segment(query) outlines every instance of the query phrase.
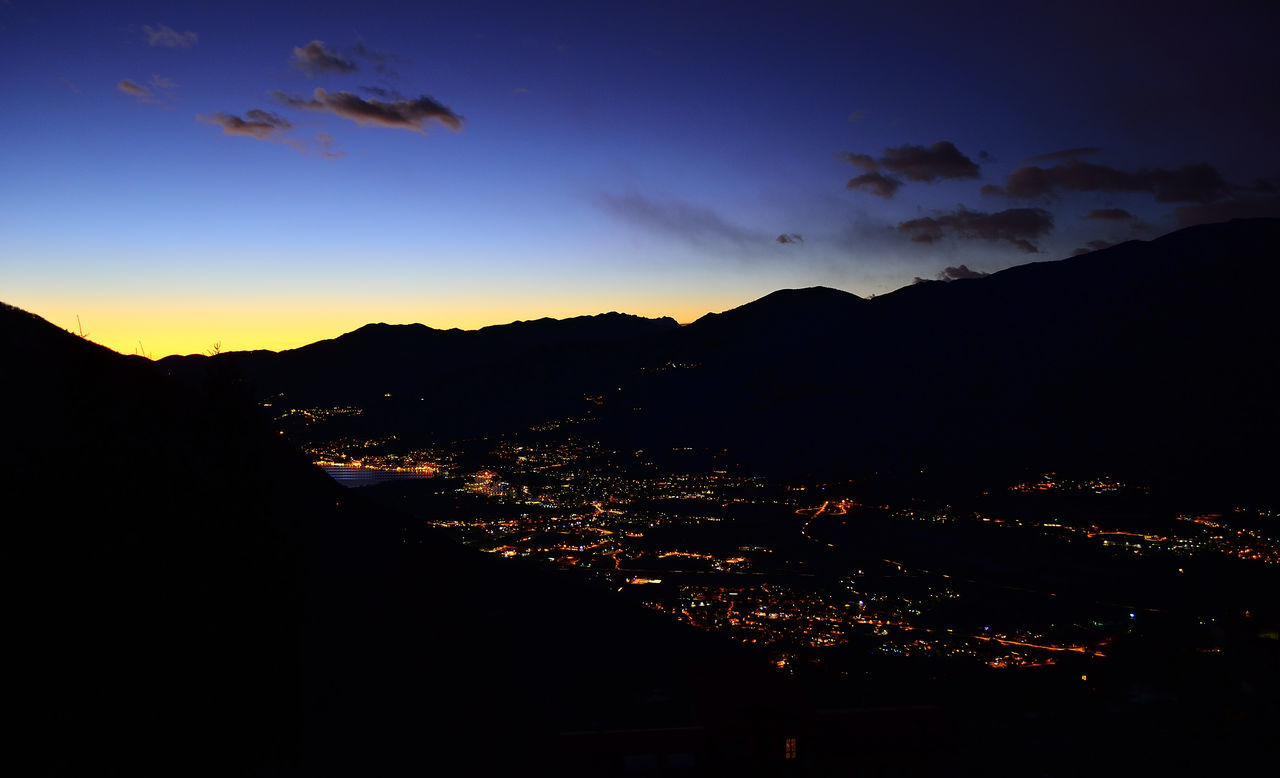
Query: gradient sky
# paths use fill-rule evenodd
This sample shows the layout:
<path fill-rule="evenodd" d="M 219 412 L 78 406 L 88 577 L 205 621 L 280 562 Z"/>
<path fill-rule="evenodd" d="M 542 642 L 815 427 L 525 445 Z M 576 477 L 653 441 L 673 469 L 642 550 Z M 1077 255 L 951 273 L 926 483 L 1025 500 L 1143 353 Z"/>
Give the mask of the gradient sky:
<path fill-rule="evenodd" d="M 1280 215 L 1280 64 L 1275 3 L 1081 3 L 1059 4 L 662 2 L 622 3 L 346 2 L 173 4 L 0 1 L 0 79 L 6 106 L 0 132 L 0 298 L 127 354 L 295 347 L 376 321 L 470 328 L 520 319 L 619 311 L 688 321 L 782 288 L 823 284 L 869 296 L 924 278 L 985 272 L 1237 215 Z"/>

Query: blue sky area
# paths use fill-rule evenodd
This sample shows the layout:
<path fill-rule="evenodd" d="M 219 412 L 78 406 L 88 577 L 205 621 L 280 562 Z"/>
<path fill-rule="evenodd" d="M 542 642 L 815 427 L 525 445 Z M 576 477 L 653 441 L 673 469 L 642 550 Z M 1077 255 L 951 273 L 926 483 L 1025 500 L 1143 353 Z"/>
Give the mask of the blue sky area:
<path fill-rule="evenodd" d="M 1272 3 L 1061 4 L 648 2 L 644 3 L 85 3 L 0 0 L 0 84 L 8 105 L 0 135 L 0 297 L 127 354 L 294 347 L 378 320 L 461 327 L 616 310 L 688 321 L 782 288 L 823 284 L 869 296 L 925 278 L 987 272 L 1239 215 L 1280 215 L 1280 61 Z"/>

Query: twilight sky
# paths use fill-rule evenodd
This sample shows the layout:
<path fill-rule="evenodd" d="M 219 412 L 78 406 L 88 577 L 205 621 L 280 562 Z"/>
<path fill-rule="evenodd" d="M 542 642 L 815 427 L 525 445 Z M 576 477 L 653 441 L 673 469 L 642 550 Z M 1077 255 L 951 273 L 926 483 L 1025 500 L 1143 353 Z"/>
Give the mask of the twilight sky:
<path fill-rule="evenodd" d="M 0 130 L 0 299 L 48 318 L 121 352 L 174 353 L 297 346 L 377 321 L 469 328 L 521 319 L 618 311 L 689 321 L 781 288 L 824 284 L 866 296 L 927 278 L 985 272 L 1238 215 L 1280 215 L 1280 16 L 1270 3 L 1002 3 L 485 2 L 117 3 L 0 0 L 0 83 L 6 106 Z"/>

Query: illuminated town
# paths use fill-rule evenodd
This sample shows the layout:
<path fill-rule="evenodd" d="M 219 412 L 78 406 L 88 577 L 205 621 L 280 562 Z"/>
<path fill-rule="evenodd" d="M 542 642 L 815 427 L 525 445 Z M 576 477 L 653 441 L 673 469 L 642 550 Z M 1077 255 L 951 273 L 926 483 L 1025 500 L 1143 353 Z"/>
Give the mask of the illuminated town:
<path fill-rule="evenodd" d="M 1235 506 L 1224 512 L 1180 512 L 1157 520 L 1141 507 L 1150 490 L 1105 475 L 1078 479 L 1052 473 L 982 493 L 964 508 L 922 499 L 870 502 L 853 482 L 785 483 L 741 472 L 721 451 L 611 451 L 592 437 L 594 419 L 589 415 L 534 426 L 518 434 L 425 449 L 405 449 L 394 435 L 364 440 L 341 438 L 304 446 L 311 459 L 347 484 L 396 480 L 366 493 L 417 515 L 424 523 L 484 552 L 561 568 L 686 624 L 769 649 L 771 660 L 785 672 L 805 663 L 847 668 L 867 654 L 1011 668 L 1074 663 L 1086 678 L 1090 663 L 1106 656 L 1112 642 L 1171 612 L 1159 593 L 1116 583 L 1108 569 L 1175 577 L 1211 575 L 1223 565 L 1242 565 L 1250 574 L 1271 575 L 1280 560 L 1280 526 L 1272 509 Z M 1222 610 L 1207 606 L 1200 612 L 1178 612 L 1194 628 L 1197 652 L 1220 652 Z M 283 430 L 360 411 L 351 408 L 294 410 L 276 417 Z M 937 547 L 949 538 L 992 549 L 992 559 L 957 564 Z M 367 482 L 345 477 L 352 469 L 382 475 Z"/>

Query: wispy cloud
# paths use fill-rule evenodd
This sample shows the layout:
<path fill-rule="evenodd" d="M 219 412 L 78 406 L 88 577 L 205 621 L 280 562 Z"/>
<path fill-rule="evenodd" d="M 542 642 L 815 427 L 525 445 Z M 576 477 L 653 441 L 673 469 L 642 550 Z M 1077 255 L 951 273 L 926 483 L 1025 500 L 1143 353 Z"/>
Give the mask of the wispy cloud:
<path fill-rule="evenodd" d="M 335 159 L 347 156 L 346 152 L 341 150 L 332 136 L 324 132 L 318 132 L 315 137 L 315 143 L 318 148 L 316 153 L 320 156 L 331 159 Z"/>
<path fill-rule="evenodd" d="M 352 93 L 344 91 L 332 94 L 318 87 L 310 99 L 277 91 L 272 94 L 282 105 L 292 108 L 324 111 L 353 120 L 360 124 L 412 130 L 425 134 L 427 122 L 434 121 L 454 131 L 462 130 L 464 119 L 447 107 L 430 97 L 424 95 L 412 100 L 401 100 L 386 102 L 375 99 L 366 100 Z"/>
<path fill-rule="evenodd" d="M 198 42 L 198 35 L 193 31 L 179 32 L 164 24 L 157 24 L 157 26 L 143 25 L 142 30 L 145 38 L 150 46 L 155 47 L 178 48 L 190 48 Z"/>
<path fill-rule="evenodd" d="M 162 91 L 172 92 L 178 88 L 178 84 L 166 77 L 158 75 L 154 75 L 149 79 L 148 84 L 153 88 Z"/>
<path fill-rule="evenodd" d="M 295 47 L 293 51 L 292 64 L 297 68 L 309 76 L 333 73 L 348 73 L 357 71 L 358 67 L 354 62 L 325 47 L 324 43 L 318 40 L 314 40 L 303 47 Z"/>
<path fill-rule="evenodd" d="M 119 92 L 135 97 L 139 102 L 151 104 L 158 104 L 162 102 L 153 91 L 149 88 L 129 79 L 123 79 L 117 83 L 116 88 Z"/>
<path fill-rule="evenodd" d="M 794 233 L 784 233 L 779 235 L 775 238 L 775 242 L 782 244 L 801 244 L 804 242 L 804 238 L 800 234 Z"/>
<path fill-rule="evenodd" d="M 276 138 L 279 133 L 292 128 L 292 123 L 276 114 L 259 109 L 252 109 L 243 117 L 223 112 L 196 117 L 199 121 L 213 125 L 221 126 L 224 134 L 229 135 L 250 137 L 263 140 Z"/>
<path fill-rule="evenodd" d="M 1101 153 L 1102 149 L 1098 147 L 1077 147 L 1050 152 L 1030 157 L 1026 161 L 1031 162 L 1069 160 L 1075 159 L 1081 156 L 1091 155 Z"/>
<path fill-rule="evenodd" d="M 789 243 L 734 223 L 715 211 L 706 207 L 673 199 L 658 200 L 637 193 L 617 194 L 603 193 L 597 196 L 597 204 L 612 215 L 649 231 L 702 246 L 727 244 L 738 248 L 763 247 L 772 242 Z"/>
<path fill-rule="evenodd" d="M 1121 222 L 1131 220 L 1135 218 L 1133 214 L 1124 209 L 1114 208 L 1105 208 L 1103 209 L 1093 209 L 1084 217 L 1088 219 L 1104 221 Z"/>

